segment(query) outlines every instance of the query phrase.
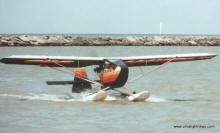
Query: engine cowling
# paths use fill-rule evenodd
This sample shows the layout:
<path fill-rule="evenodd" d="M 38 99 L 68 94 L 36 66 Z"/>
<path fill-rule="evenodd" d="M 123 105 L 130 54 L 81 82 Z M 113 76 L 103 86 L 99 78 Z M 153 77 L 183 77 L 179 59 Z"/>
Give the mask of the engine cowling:
<path fill-rule="evenodd" d="M 103 87 L 108 87 L 106 86 L 113 88 L 111 89 L 116 88 L 118 88 L 124 86 L 127 81 L 128 77 L 128 67 L 127 65 L 122 62 L 124 61 L 118 60 L 113 60 L 109 61 L 110 63 L 111 64 L 104 65 L 104 68 L 100 75 L 100 83 L 101 83 L 105 86 Z"/>

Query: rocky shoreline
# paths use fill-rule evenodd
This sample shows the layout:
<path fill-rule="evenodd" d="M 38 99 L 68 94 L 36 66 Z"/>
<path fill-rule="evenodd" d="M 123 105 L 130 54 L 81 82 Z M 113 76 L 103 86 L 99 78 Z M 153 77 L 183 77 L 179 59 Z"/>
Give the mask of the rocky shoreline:
<path fill-rule="evenodd" d="M 149 36 L 143 37 L 135 37 L 131 36 L 125 37 L 92 37 L 94 38 L 88 37 L 80 37 L 70 36 L 52 35 L 48 36 L 48 35 L 41 36 L 23 35 L 1 35 L 0 38 L 0 46 L 220 46 L 220 37 L 198 36 L 157 36 L 147 37 Z"/>

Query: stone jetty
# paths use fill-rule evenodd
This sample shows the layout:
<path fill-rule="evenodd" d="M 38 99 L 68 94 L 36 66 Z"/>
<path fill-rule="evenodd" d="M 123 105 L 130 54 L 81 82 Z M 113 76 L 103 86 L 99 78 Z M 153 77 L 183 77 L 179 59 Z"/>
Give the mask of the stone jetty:
<path fill-rule="evenodd" d="M 133 36 L 123 37 L 80 37 L 72 36 L 50 35 L 34 36 L 32 35 L 1 35 L 0 38 L 0 46 L 220 46 L 220 36 L 215 36 L 217 37 L 211 36 L 153 36 L 137 37 Z"/>

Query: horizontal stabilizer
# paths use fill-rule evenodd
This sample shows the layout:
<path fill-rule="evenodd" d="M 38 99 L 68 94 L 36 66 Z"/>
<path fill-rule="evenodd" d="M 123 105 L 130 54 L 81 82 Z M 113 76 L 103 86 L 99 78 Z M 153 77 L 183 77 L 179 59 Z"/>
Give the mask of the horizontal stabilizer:
<path fill-rule="evenodd" d="M 47 81 L 46 83 L 49 85 L 69 85 L 74 83 L 74 81 Z"/>

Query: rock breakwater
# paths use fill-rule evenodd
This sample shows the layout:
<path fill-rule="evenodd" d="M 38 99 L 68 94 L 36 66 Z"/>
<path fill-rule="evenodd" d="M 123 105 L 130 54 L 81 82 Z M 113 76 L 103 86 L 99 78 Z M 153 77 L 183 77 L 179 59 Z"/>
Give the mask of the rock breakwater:
<path fill-rule="evenodd" d="M 92 37 L 94 38 L 88 37 L 84 37 L 66 36 L 54 35 L 46 36 L 48 35 L 43 36 L 21 35 L 4 35 L 0 36 L 0 46 L 220 46 L 220 37 L 198 36 L 166 36 L 138 37 L 131 36 L 125 37 Z"/>

